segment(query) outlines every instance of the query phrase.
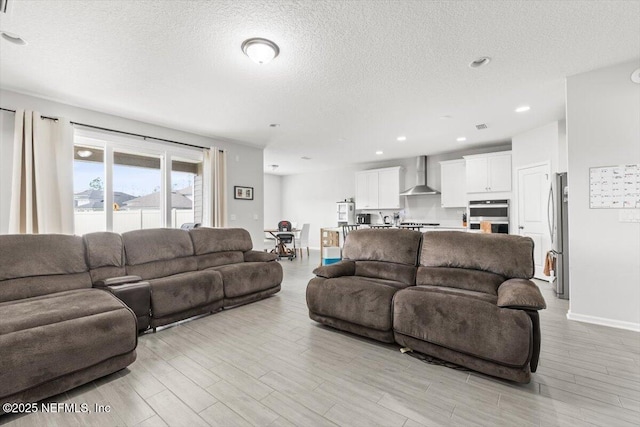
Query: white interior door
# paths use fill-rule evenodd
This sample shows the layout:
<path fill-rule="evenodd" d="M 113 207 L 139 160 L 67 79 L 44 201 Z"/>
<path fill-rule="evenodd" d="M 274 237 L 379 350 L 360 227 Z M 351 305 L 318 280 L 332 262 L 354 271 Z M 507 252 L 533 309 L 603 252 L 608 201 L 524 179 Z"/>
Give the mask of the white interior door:
<path fill-rule="evenodd" d="M 518 168 L 518 222 L 520 235 L 531 237 L 535 245 L 534 249 L 535 277 L 540 279 L 549 280 L 543 273 L 545 255 L 550 248 L 550 239 L 548 231 L 547 203 L 550 181 L 550 173 L 548 164 Z"/>

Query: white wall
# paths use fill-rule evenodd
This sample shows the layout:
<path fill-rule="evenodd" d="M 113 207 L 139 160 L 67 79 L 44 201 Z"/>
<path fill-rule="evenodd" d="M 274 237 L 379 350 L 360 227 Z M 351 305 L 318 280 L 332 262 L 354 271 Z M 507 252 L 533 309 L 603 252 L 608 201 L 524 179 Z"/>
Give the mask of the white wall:
<path fill-rule="evenodd" d="M 9 109 L 28 109 L 35 110 L 46 116 L 64 117 L 72 121 L 96 126 L 182 142 L 205 147 L 217 147 L 227 151 L 227 170 L 229 226 L 245 228 L 249 231 L 256 246 L 260 248 L 263 240 L 263 210 L 264 206 L 263 173 L 263 149 L 228 141 L 216 139 L 120 117 L 4 90 L 0 90 L 0 106 Z M 233 185 L 254 186 L 254 201 L 234 200 Z M 10 168 L 11 160 L 4 155 L 7 144 L 11 144 L 13 139 L 5 136 L 5 125 L 0 142 L 1 147 L 0 168 L 3 176 L 6 168 Z M 0 217 L 9 201 L 4 193 L 0 193 Z M 2 121 L 10 113 L 2 113 Z M 0 190 L 4 184 L 0 180 Z M 237 218 L 233 221 L 229 220 L 233 216 Z"/>
<path fill-rule="evenodd" d="M 282 215 L 282 177 L 278 175 L 268 174 L 264 174 L 264 228 L 275 228 L 280 220 L 286 219 Z"/>
<path fill-rule="evenodd" d="M 320 247 L 320 228 L 337 226 L 336 211 L 336 202 L 355 197 L 355 171 L 396 166 L 404 167 L 404 189 L 416 185 L 416 157 L 355 165 L 347 168 L 302 174 L 282 176 L 282 216 L 300 224 L 310 222 L 310 247 Z M 403 216 L 408 219 L 423 220 L 440 223 L 444 225 L 461 225 L 463 208 L 442 208 L 440 195 L 405 197 L 405 205 Z M 460 159 L 464 155 L 510 150 L 512 145 L 507 143 L 495 146 L 463 150 L 429 156 L 427 161 L 428 177 L 428 185 L 440 191 L 440 161 L 455 159 Z M 371 212 L 373 222 L 381 222 L 377 210 L 364 212 Z M 392 210 L 383 211 L 383 215 L 391 214 Z"/>
<path fill-rule="evenodd" d="M 640 223 L 620 223 L 619 218 L 620 211 L 616 209 L 589 209 L 589 168 L 593 167 L 640 163 L 640 85 L 630 82 L 631 71 L 640 67 L 640 58 L 629 62 L 567 78 L 567 126 L 568 152 L 570 283 L 570 319 L 580 320 L 640 330 Z"/>

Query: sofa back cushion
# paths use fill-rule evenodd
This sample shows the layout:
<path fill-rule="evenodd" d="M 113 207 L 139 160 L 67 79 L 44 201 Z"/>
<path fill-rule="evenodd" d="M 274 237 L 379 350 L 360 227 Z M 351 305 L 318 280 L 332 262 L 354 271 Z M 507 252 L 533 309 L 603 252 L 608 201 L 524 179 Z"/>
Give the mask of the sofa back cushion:
<path fill-rule="evenodd" d="M 197 264 L 194 256 L 193 245 L 188 231 L 177 229 L 147 229 L 127 232 L 122 234 L 125 251 L 126 269 L 126 274 L 139 276 L 146 280 L 191 271 L 197 271 Z"/>
<path fill-rule="evenodd" d="M 508 278 L 517 278 L 530 279 L 534 273 L 534 265 L 533 254 L 534 244 L 532 238 L 520 236 L 501 234 L 486 234 L 448 231 L 428 232 L 423 234 L 423 239 L 420 260 L 420 266 L 427 267 L 436 267 L 459 268 L 484 271 Z"/>
<path fill-rule="evenodd" d="M 349 233 L 344 243 L 343 258 L 355 261 L 375 261 L 392 263 L 413 266 L 417 265 L 421 237 L 420 233 L 416 231 L 397 229 L 361 229 Z"/>
<path fill-rule="evenodd" d="M 193 244 L 199 270 L 213 267 L 244 262 L 244 257 L 243 253 L 253 248 L 251 237 L 247 230 L 240 228 L 212 228 L 200 227 L 189 231 Z"/>
<path fill-rule="evenodd" d="M 85 258 L 85 251 L 82 238 L 78 236 L 45 234 L 41 235 L 0 235 L 0 302 L 9 301 L 76 289 L 91 288 L 91 282 Z"/>
<path fill-rule="evenodd" d="M 92 281 L 94 283 L 99 280 L 126 275 L 123 240 L 120 234 L 109 232 L 96 232 L 83 235 L 86 252 L 86 256 Z"/>
<path fill-rule="evenodd" d="M 492 295 L 497 295 L 497 288 L 506 280 L 503 276 L 484 271 L 461 268 L 435 267 L 422 267 L 418 267 L 416 281 L 416 285 L 421 286 L 428 285 L 440 287 L 457 288 L 472 291 L 481 292 Z"/>
<path fill-rule="evenodd" d="M 355 261 L 355 275 L 397 281 L 409 285 L 415 284 L 416 266 L 418 258 L 421 236 L 417 231 L 394 229 L 362 229 L 349 233 L 344 244 L 343 255 L 344 259 Z"/>

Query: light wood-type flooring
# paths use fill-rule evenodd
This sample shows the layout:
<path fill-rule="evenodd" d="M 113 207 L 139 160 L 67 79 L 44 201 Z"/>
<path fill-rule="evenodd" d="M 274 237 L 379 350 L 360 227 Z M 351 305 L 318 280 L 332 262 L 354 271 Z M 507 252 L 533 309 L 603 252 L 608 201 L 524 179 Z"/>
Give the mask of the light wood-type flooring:
<path fill-rule="evenodd" d="M 539 282 L 549 308 L 541 312 L 542 348 L 540 365 L 530 384 L 518 385 L 479 374 L 430 365 L 400 353 L 397 345 L 386 345 L 318 325 L 308 318 L 305 300 L 305 288 L 320 257 L 316 250 L 309 258 L 281 261 L 286 272 L 280 294 L 262 301 L 193 320 L 140 337 L 137 361 L 124 370 L 50 399 L 54 402 L 100 404 L 112 407 L 109 413 L 76 414 L 72 413 L 15 415 L 0 417 L 0 423 L 12 426 L 243 426 L 395 426 L 399 427 L 480 425 L 487 426 L 640 426 L 640 334 L 566 320 L 568 302 L 555 299 L 548 283 Z"/>

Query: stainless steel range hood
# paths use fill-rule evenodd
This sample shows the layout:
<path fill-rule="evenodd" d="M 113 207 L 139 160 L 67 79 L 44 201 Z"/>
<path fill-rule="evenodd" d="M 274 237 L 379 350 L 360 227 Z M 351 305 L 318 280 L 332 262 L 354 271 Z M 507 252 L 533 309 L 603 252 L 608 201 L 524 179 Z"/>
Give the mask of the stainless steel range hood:
<path fill-rule="evenodd" d="M 416 185 L 406 190 L 399 194 L 405 196 L 428 195 L 436 195 L 441 193 L 435 190 L 427 185 L 427 156 L 419 156 L 416 160 Z"/>

